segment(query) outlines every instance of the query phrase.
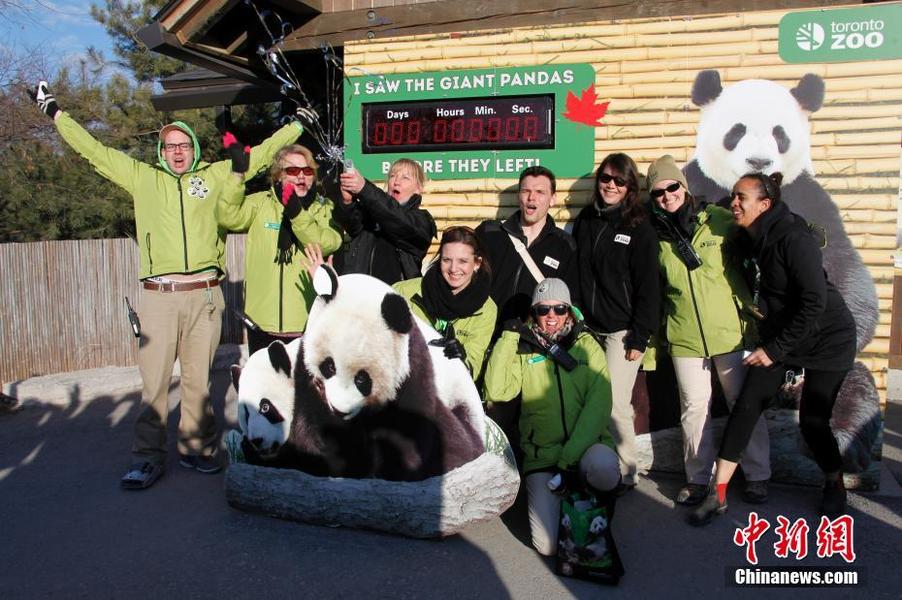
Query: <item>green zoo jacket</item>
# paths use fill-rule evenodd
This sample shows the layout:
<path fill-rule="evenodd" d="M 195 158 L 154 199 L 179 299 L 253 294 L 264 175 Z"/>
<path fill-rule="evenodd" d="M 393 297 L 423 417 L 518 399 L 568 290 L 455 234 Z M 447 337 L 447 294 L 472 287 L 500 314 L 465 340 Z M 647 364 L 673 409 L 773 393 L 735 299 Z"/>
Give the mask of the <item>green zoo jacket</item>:
<path fill-rule="evenodd" d="M 666 321 L 665 333 L 671 355 L 675 357 L 710 357 L 740 350 L 754 338 L 755 332 L 751 317 L 745 309 L 751 302 L 751 296 L 737 260 L 730 253 L 729 243 L 724 243 L 736 230 L 730 211 L 710 204 L 696 215 L 696 226 L 691 242 L 702 261 L 702 266 L 690 272 L 675 250 L 675 242 L 665 239 L 660 240 L 659 261 L 663 279 L 662 288 L 664 296 L 663 311 Z"/>
<path fill-rule="evenodd" d="M 196 151 L 195 164 L 190 171 L 178 176 L 172 173 L 161 157 L 159 166 L 141 162 L 120 151 L 104 146 L 64 112 L 55 122 L 60 135 L 75 151 L 88 160 L 99 174 L 127 191 L 133 197 L 140 258 L 139 278 L 176 273 L 191 273 L 214 269 L 225 272 L 225 242 L 226 230 L 217 223 L 216 204 L 230 191 L 231 161 L 227 160 L 212 163 L 199 162 Z M 276 131 L 272 136 L 251 150 L 248 178 L 268 165 L 279 148 L 295 141 L 304 128 L 294 121 Z M 196 136 L 188 130 L 198 150 Z"/>
<path fill-rule="evenodd" d="M 566 371 L 527 340 L 522 340 L 519 333 L 505 330 L 495 344 L 486 367 L 485 386 L 485 400 L 493 402 L 509 401 L 522 394 L 522 402 L 519 426 L 525 474 L 555 467 L 563 469 L 575 466 L 589 447 L 599 442 L 613 448 L 613 441 L 608 431 L 612 405 L 610 378 L 603 350 L 596 341 L 577 324 L 569 336 L 576 337 L 567 351 L 579 364 L 573 371 Z"/>
<path fill-rule="evenodd" d="M 306 326 L 309 308 L 316 296 L 307 267 L 306 256 L 300 251 L 295 252 L 290 263 L 283 265 L 275 261 L 278 237 L 283 208 L 274 191 L 270 190 L 248 196 L 243 202 L 220 202 L 218 216 L 220 223 L 230 231 L 244 231 L 248 232 L 245 256 L 245 313 L 263 330 L 270 333 L 302 332 Z M 342 237 L 337 225 L 333 220 L 333 203 L 318 194 L 309 207 L 303 208 L 291 222 L 292 229 L 300 244 L 320 244 L 324 258 L 340 248 Z"/>
<path fill-rule="evenodd" d="M 497 308 L 490 296 L 479 310 L 469 317 L 460 318 L 452 321 L 456 337 L 464 348 L 466 353 L 465 362 L 470 370 L 474 380 L 478 379 L 482 371 L 486 353 L 494 330 L 497 316 Z M 442 333 L 439 329 L 437 321 L 427 314 L 422 299 L 422 277 L 397 282 L 393 287 L 398 293 L 408 300 L 414 313 Z"/>

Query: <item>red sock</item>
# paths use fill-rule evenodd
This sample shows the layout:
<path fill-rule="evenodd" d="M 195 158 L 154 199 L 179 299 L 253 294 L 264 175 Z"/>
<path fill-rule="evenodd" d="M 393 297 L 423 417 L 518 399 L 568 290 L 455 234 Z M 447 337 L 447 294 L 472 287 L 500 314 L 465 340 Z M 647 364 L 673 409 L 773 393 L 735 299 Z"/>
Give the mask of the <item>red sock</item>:
<path fill-rule="evenodd" d="M 720 504 L 724 504 L 726 497 L 727 483 L 716 484 L 716 491 L 718 500 Z"/>

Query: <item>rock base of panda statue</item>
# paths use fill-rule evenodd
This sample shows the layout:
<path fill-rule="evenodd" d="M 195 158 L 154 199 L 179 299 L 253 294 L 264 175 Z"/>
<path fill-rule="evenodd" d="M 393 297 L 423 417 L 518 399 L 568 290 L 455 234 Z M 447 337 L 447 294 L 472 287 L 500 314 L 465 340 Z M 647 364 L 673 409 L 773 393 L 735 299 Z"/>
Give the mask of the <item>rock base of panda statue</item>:
<path fill-rule="evenodd" d="M 240 433 L 232 431 L 225 437 L 230 460 L 225 479 L 226 499 L 231 506 L 238 509 L 311 524 L 376 530 L 418 538 L 438 538 L 453 535 L 471 525 L 496 518 L 514 503 L 520 486 L 520 479 L 511 447 L 500 427 L 486 417 L 486 452 L 475 459 L 443 475 L 413 482 L 399 482 L 376 479 L 361 479 L 318 477 L 296 470 L 255 466 L 243 462 Z"/>

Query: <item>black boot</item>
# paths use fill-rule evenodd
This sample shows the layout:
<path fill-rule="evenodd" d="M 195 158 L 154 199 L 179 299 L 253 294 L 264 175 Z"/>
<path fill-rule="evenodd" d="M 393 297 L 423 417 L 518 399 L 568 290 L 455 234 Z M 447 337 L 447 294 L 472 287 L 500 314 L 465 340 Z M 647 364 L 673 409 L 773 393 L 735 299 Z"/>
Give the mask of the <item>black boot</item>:
<path fill-rule="evenodd" d="M 840 474 L 837 480 L 828 479 L 824 484 L 822 501 L 820 508 L 820 513 L 832 520 L 846 513 L 846 507 L 847 493 L 844 484 L 842 474 Z"/>
<path fill-rule="evenodd" d="M 703 526 L 709 524 L 715 516 L 722 515 L 727 511 L 728 507 L 726 500 L 721 504 L 718 499 L 716 492 L 708 495 L 697 508 L 696 508 L 689 514 L 688 521 L 692 526 Z"/>

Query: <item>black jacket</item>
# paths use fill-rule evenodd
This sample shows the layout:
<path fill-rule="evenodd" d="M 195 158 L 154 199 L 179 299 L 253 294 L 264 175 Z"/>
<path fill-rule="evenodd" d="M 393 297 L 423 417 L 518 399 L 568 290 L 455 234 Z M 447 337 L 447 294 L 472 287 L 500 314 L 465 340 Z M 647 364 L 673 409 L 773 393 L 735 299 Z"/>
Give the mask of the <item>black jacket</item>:
<path fill-rule="evenodd" d="M 601 209 L 594 203 L 581 209 L 574 225 L 573 234 L 577 247 L 581 308 L 589 325 L 600 332 L 611 333 L 622 330 L 630 330 L 631 334 L 625 339 L 626 347 L 642 351 L 646 349 L 650 335 L 656 331 L 660 320 L 660 282 L 658 264 L 658 242 L 655 229 L 647 218 L 633 228 L 622 221 L 622 205 Z"/>
<path fill-rule="evenodd" d="M 844 370 L 852 367 L 856 351 L 856 332 L 854 320 L 840 294 L 827 279 L 817 238 L 803 218 L 791 212 L 785 203 L 779 202 L 761 216 L 743 236 L 760 271 L 760 280 L 756 286 L 753 263 L 751 267 L 750 287 L 757 296 L 759 309 L 766 316 L 759 324 L 760 343 L 771 359 L 791 365 L 824 370 Z"/>
<path fill-rule="evenodd" d="M 510 218 L 503 222 L 497 220 L 485 221 L 477 227 L 476 232 L 485 250 L 492 273 L 492 287 L 491 296 L 498 307 L 498 325 L 512 318 L 525 318 L 529 310 L 533 291 L 537 283 L 515 248 L 508 234 L 513 234 L 525 244 L 526 238 L 520 225 L 520 212 L 516 211 Z M 545 277 L 563 279 L 570 289 L 572 302 L 578 305 L 578 278 L 576 270 L 576 249 L 574 240 L 568 233 L 556 226 L 553 219 L 548 215 L 545 226 L 527 250 Z"/>
<path fill-rule="evenodd" d="M 335 202 L 334 217 L 351 238 L 349 245 L 340 252 L 335 261 L 339 274 L 356 273 L 369 274 L 389 284 L 421 275 L 422 262 L 436 233 L 436 226 L 433 218 L 427 210 L 420 208 L 421 197 L 415 194 L 403 205 L 367 180 L 354 202 L 346 206 L 340 199 Z"/>

